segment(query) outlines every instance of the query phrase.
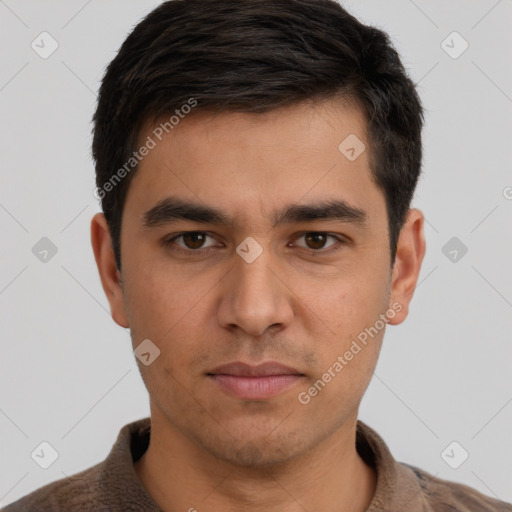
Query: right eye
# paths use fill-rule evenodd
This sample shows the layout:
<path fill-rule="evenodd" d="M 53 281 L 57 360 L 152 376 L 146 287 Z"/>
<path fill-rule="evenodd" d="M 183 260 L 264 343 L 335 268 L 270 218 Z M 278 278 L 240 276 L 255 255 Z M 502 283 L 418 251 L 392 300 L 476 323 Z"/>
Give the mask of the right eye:
<path fill-rule="evenodd" d="M 169 246 L 172 250 L 176 250 L 179 252 L 200 252 L 201 250 L 210 248 L 212 245 L 204 247 L 204 243 L 208 236 L 212 238 L 208 233 L 199 231 L 192 231 L 190 232 L 185 232 L 168 237 L 164 242 L 164 246 Z M 182 239 L 182 244 L 175 242 L 180 239 Z"/>

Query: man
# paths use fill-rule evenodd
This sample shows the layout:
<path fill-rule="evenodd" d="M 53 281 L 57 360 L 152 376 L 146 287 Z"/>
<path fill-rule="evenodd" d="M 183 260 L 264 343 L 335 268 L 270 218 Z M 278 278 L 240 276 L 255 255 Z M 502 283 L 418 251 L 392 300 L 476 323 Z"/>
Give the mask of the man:
<path fill-rule="evenodd" d="M 108 68 L 102 83 L 94 125 L 93 154 L 96 162 L 97 190 L 104 212 L 92 218 L 91 239 L 99 272 L 115 323 L 130 330 L 134 350 L 150 397 L 151 417 L 124 426 L 107 460 L 74 476 L 44 486 L 7 507 L 7 511 L 35 510 L 292 511 L 409 512 L 432 511 L 512 511 L 512 506 L 457 483 L 439 479 L 420 469 L 395 461 L 382 438 L 358 418 L 359 406 L 376 366 L 387 324 L 398 325 L 406 319 L 425 252 L 422 211 L 410 207 L 421 167 L 422 106 L 416 92 L 386 34 L 359 22 L 332 0 L 175 0 L 161 4 L 133 30 Z"/>

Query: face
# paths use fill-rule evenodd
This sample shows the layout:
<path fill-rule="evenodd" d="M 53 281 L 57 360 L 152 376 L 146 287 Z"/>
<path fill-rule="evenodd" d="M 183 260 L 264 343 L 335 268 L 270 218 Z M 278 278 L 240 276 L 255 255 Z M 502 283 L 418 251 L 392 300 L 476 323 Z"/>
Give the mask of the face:
<path fill-rule="evenodd" d="M 227 113 L 215 117 L 202 113 L 186 117 L 160 141 L 153 134 L 154 126 L 146 126 L 139 136 L 141 146 L 150 135 L 157 143 L 142 160 L 128 190 L 121 229 L 122 286 L 116 279 L 108 234 L 99 213 L 93 224 L 93 246 L 115 322 L 130 329 L 134 350 L 145 340 L 151 340 L 148 361 L 161 352 L 149 365 L 138 363 L 151 400 L 152 418 L 187 436 L 198 446 L 219 459 L 249 466 L 285 462 L 311 449 L 357 419 L 357 409 L 375 368 L 386 323 L 400 323 L 405 317 L 423 255 L 421 221 L 407 222 L 394 270 L 390 264 L 387 217 L 384 195 L 371 180 L 368 148 L 354 160 L 350 147 L 340 152 L 339 145 L 352 133 L 368 147 L 365 119 L 357 108 L 330 101 L 319 104 L 289 107 L 262 114 Z M 289 368 L 261 367 L 258 376 L 248 376 L 246 366 L 218 370 L 221 365 L 240 362 L 252 367 L 273 361 Z"/>

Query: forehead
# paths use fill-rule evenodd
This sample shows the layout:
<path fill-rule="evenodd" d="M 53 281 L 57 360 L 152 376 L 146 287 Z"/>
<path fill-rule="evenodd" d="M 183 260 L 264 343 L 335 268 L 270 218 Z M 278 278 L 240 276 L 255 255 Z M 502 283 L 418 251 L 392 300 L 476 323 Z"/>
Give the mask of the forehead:
<path fill-rule="evenodd" d="M 151 140 L 152 148 L 139 164 L 126 198 L 147 209 L 170 195 L 222 207 L 239 219 L 260 213 L 271 221 L 271 215 L 280 205 L 338 199 L 367 212 L 370 217 L 385 214 L 384 197 L 371 178 L 365 118 L 359 108 L 337 101 L 326 101 L 321 103 L 286 107 L 263 113 L 227 112 L 217 115 L 200 111 L 166 124 L 170 116 L 163 117 L 159 123 L 146 124 L 140 132 L 138 140 L 139 147 Z"/>

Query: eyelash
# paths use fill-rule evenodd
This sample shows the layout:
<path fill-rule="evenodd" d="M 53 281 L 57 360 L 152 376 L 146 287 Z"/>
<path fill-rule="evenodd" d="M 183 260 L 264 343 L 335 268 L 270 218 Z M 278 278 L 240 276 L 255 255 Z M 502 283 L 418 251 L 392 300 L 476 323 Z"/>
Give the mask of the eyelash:
<path fill-rule="evenodd" d="M 325 255 L 339 250 L 341 245 L 348 245 L 347 241 L 340 237 L 330 233 L 321 231 L 308 231 L 300 234 L 295 240 L 297 240 L 305 235 L 312 234 L 319 234 L 334 238 L 339 244 L 334 244 L 326 249 L 321 249 L 315 250 L 301 247 L 301 249 L 310 255 L 315 256 Z M 212 237 L 208 232 L 200 231 L 187 231 L 174 235 L 169 238 L 163 240 L 164 246 L 170 247 L 173 243 L 176 240 L 187 234 L 203 234 Z M 200 253 L 215 248 L 213 247 L 202 248 L 196 249 L 185 249 L 179 246 L 177 246 L 172 248 L 172 250 L 183 254 Z"/>

